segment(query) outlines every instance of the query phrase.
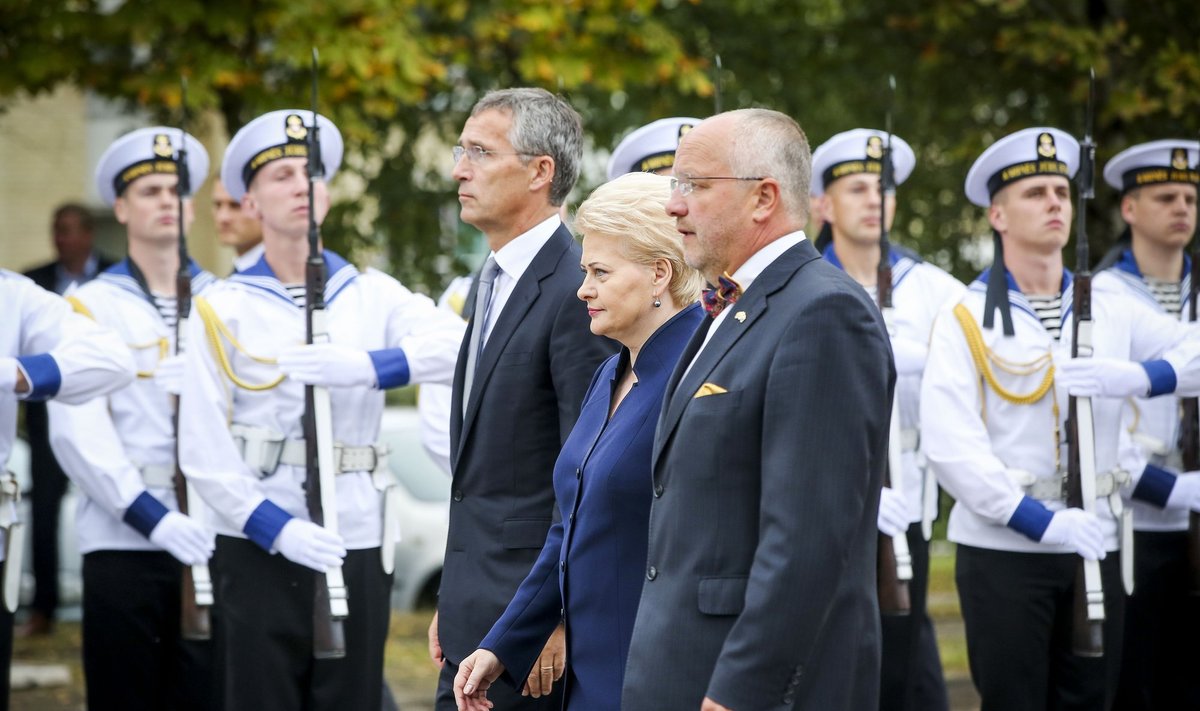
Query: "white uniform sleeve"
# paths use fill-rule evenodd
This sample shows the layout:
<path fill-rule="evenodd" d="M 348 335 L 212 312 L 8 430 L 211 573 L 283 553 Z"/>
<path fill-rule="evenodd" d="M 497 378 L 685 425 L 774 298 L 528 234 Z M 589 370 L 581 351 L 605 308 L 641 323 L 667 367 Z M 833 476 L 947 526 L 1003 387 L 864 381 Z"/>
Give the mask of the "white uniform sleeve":
<path fill-rule="evenodd" d="M 923 451 L 939 483 L 959 502 L 978 515 L 999 525 L 1006 525 L 1023 498 L 1023 492 L 1007 477 L 1005 464 L 994 454 L 988 432 L 981 415 L 979 376 L 973 363 L 965 337 L 954 315 L 948 308 L 938 316 L 931 338 L 930 352 L 923 378 L 920 402 L 920 421 Z"/>
<path fill-rule="evenodd" d="M 372 270 L 367 275 L 385 286 L 378 291 L 388 304 L 386 327 L 387 350 L 370 352 L 376 368 L 380 388 L 385 389 L 409 383 L 432 383 L 446 385 L 452 385 L 455 366 L 467 324 L 458 316 L 438 307 L 433 301 L 424 295 L 415 294 L 390 277 Z"/>
<path fill-rule="evenodd" d="M 251 515 L 266 499 L 256 477 L 244 462 L 231 436 L 227 420 L 229 407 L 225 393 L 232 385 L 223 381 L 207 341 L 202 318 L 195 317 L 188 320 L 187 342 L 194 345 L 186 351 L 183 385 L 180 401 L 180 430 L 179 455 L 182 470 L 209 507 L 241 531 Z"/>
<path fill-rule="evenodd" d="M 17 360 L 31 386 L 23 399 L 38 400 L 53 398 L 70 403 L 79 403 L 128 385 L 135 376 L 135 366 L 129 350 L 114 332 L 75 312 L 66 300 L 29 282 L 20 300 L 21 336 L 20 355 Z"/>
<path fill-rule="evenodd" d="M 1131 358 L 1143 363 L 1151 377 L 1151 394 L 1159 394 L 1163 391 L 1164 375 L 1168 384 L 1174 384 L 1173 389 L 1165 390 L 1184 397 L 1200 395 L 1200 329 L 1194 324 L 1183 322 L 1155 310 L 1135 299 L 1129 298 L 1125 302 L 1131 310 L 1130 323 L 1132 337 Z M 1167 372 L 1162 367 L 1164 362 L 1171 367 Z"/>
<path fill-rule="evenodd" d="M 146 490 L 140 473 L 127 456 L 109 412 L 106 398 L 98 398 L 76 406 L 51 401 L 47 406 L 50 422 L 50 437 L 55 456 L 71 479 L 94 501 L 119 520 L 123 518 L 127 510 Z"/>

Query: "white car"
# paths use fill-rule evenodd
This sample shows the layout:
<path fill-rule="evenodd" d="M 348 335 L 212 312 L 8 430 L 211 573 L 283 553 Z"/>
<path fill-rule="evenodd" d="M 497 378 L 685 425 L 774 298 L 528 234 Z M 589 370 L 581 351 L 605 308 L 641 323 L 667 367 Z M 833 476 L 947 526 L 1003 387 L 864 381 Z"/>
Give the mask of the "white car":
<path fill-rule="evenodd" d="M 417 410 L 411 407 L 388 407 L 383 414 L 380 439 L 391 448 L 388 464 L 401 486 L 401 539 L 397 546 L 392 604 L 394 609 L 402 611 L 434 606 L 440 580 L 447 537 L 451 480 L 430 458 L 421 445 Z M 71 483 L 63 500 L 59 531 L 60 568 L 59 579 L 61 605 L 67 607 L 79 604 L 82 598 L 81 563 L 75 529 L 76 489 Z M 6 467 L 16 474 L 23 496 L 20 509 L 22 521 L 26 522 L 26 544 L 21 591 L 21 603 L 27 606 L 32 600 L 33 590 L 32 559 L 28 493 L 31 485 L 28 443 L 18 438 Z"/>

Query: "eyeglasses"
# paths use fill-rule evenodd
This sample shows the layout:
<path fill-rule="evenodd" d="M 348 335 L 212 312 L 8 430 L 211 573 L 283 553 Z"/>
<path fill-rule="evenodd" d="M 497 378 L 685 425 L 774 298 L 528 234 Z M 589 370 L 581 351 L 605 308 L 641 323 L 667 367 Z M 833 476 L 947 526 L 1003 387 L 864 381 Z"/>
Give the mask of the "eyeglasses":
<path fill-rule="evenodd" d="M 531 156 L 538 155 L 534 154 L 521 152 L 502 152 L 489 150 L 477 145 L 466 147 L 457 145 L 453 147 L 452 152 L 454 163 L 457 164 L 465 154 L 470 163 L 482 163 L 492 156 L 504 156 L 508 155 Z"/>
<path fill-rule="evenodd" d="M 686 178 L 670 178 L 670 188 L 673 194 L 677 189 L 681 197 L 685 197 L 694 191 L 696 187 L 695 181 L 712 180 L 754 181 L 765 180 L 767 176 L 753 177 L 706 176 L 694 176 Z"/>

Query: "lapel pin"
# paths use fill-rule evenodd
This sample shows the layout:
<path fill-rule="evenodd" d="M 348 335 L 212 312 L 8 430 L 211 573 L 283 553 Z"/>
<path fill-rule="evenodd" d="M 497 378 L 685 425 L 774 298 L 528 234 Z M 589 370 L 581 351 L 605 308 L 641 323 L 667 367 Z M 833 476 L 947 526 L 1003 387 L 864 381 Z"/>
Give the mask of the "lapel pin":
<path fill-rule="evenodd" d="M 743 311 L 738 311 L 734 316 L 736 320 L 740 323 L 744 322 L 746 319 L 746 313 Z"/>

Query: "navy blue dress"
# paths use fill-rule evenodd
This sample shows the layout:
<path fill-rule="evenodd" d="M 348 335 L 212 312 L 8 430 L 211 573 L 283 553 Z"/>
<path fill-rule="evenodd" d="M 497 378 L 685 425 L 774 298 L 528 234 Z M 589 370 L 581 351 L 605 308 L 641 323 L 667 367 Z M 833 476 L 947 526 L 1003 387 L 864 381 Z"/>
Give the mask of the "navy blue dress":
<path fill-rule="evenodd" d="M 507 669 L 502 679 L 520 688 L 560 618 L 566 620 L 567 662 L 564 708 L 579 711 L 618 711 L 628 649 L 645 576 L 649 511 L 654 494 L 650 470 L 652 445 L 666 385 L 681 353 L 705 315 L 699 304 L 694 302 L 661 326 L 644 344 L 633 368 L 638 380 L 611 418 L 607 416 L 620 375 L 630 365 L 628 348 L 602 363 L 591 383 L 579 417 L 557 460 L 553 476 L 558 510 L 564 517 L 550 528 L 540 556 L 503 614 L 479 646 L 495 653 Z"/>

